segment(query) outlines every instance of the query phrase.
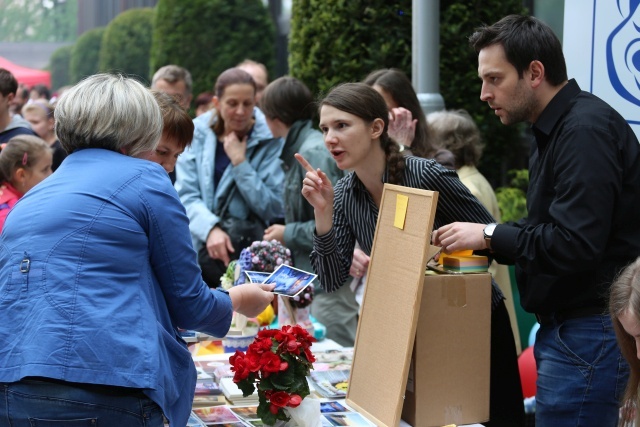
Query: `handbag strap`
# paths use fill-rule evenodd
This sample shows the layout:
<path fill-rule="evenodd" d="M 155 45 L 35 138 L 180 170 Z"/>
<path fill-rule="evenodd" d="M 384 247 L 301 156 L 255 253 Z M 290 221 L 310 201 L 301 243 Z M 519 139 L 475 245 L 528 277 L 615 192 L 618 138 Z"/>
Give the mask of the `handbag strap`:
<path fill-rule="evenodd" d="M 237 190 L 237 186 L 234 179 L 232 185 L 231 183 L 232 188 L 231 189 L 228 193 L 225 201 L 221 209 L 219 214 L 216 215 L 220 218 L 223 218 L 224 216 L 227 212 L 231 201 L 234 195 Z"/>

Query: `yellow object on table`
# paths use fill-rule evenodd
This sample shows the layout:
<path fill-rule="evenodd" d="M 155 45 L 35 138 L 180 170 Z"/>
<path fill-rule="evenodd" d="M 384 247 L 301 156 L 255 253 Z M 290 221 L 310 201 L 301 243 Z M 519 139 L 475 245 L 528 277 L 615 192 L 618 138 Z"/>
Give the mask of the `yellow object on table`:
<path fill-rule="evenodd" d="M 262 313 L 259 314 L 256 319 L 258 320 L 260 326 L 267 326 L 271 324 L 274 320 L 275 318 L 275 312 L 272 305 L 270 304 L 269 304 Z"/>
<path fill-rule="evenodd" d="M 191 352 L 193 356 L 204 356 L 214 354 L 220 354 L 224 353 L 223 345 L 221 341 L 203 341 L 195 344 Z"/>

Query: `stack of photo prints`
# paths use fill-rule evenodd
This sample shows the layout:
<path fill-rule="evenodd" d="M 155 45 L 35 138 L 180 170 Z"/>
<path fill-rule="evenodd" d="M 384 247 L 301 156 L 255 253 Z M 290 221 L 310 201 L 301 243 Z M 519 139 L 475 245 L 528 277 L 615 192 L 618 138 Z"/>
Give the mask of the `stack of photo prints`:
<path fill-rule="evenodd" d="M 302 292 L 308 286 L 309 286 L 318 275 L 292 267 L 287 265 L 282 264 L 271 273 L 253 271 L 245 271 L 245 273 L 251 283 L 258 283 L 275 284 L 274 293 L 289 297 L 294 297 Z"/>

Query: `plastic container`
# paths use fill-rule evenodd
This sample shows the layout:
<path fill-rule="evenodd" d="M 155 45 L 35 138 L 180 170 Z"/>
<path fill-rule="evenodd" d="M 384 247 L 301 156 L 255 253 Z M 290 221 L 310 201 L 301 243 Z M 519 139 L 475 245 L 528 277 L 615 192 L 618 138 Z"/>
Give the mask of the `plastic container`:
<path fill-rule="evenodd" d="M 252 335 L 227 336 L 222 340 L 223 348 L 225 353 L 235 353 L 236 350 L 243 351 L 247 351 L 249 346 L 254 340 L 257 334 L 257 330 L 256 333 Z"/>

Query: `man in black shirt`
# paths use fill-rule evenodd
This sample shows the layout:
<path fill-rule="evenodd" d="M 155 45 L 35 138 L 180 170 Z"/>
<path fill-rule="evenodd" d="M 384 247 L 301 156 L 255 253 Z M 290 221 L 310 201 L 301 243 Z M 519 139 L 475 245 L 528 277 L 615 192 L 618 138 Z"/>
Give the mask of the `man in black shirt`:
<path fill-rule="evenodd" d="M 479 74 L 482 81 L 481 99 L 489 104 L 504 125 L 525 121 L 531 123 L 535 140 L 529 164 L 530 182 L 527 198 L 528 217 L 516 223 L 486 224 L 454 223 L 440 228 L 434 235 L 434 242 L 449 252 L 461 249 L 490 250 L 499 262 L 514 264 L 523 308 L 536 314 L 540 325 L 534 349 L 537 364 L 536 425 L 617 426 L 619 401 L 629 372 L 617 346 L 610 319 L 606 312 L 606 300 L 610 284 L 617 273 L 640 255 L 640 151 L 638 140 L 627 123 L 614 109 L 592 94 L 582 91 L 574 80 L 568 80 L 561 44 L 550 28 L 535 18 L 511 15 L 491 26 L 478 29 L 469 40 L 478 54 Z"/>

